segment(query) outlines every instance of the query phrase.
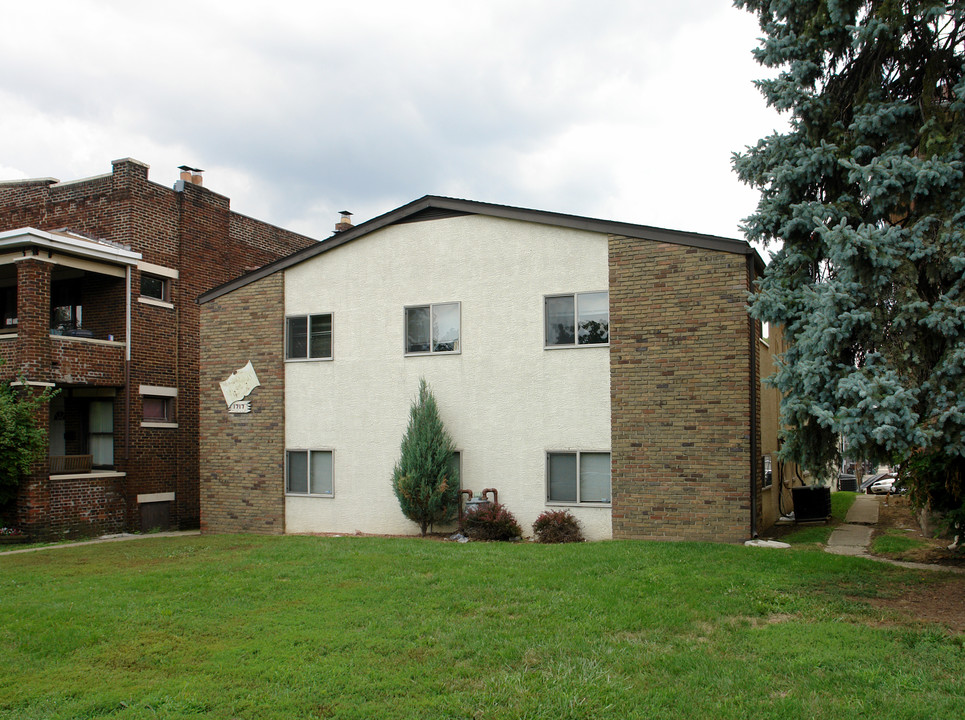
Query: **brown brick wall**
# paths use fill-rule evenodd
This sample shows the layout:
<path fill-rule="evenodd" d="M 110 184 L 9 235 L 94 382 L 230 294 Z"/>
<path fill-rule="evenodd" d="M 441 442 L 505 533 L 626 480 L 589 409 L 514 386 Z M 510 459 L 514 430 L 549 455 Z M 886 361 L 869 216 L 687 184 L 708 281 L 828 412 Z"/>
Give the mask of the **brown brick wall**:
<path fill-rule="evenodd" d="M 49 340 L 51 348 L 52 381 L 59 383 L 88 385 L 109 387 L 122 385 L 124 381 L 124 347 L 116 345 L 108 345 L 77 338 L 57 336 L 52 336 Z"/>
<path fill-rule="evenodd" d="M 0 335 L 0 360 L 4 369 L 5 375 L 17 362 L 17 340 L 19 339 L 14 336 L 6 336 Z"/>
<path fill-rule="evenodd" d="M 96 238 L 127 244 L 147 262 L 178 270 L 179 278 L 170 282 L 172 309 L 138 302 L 141 272 L 132 270 L 132 341 L 130 371 L 130 413 L 126 412 L 124 365 L 107 367 L 100 361 L 115 349 L 75 343 L 48 338 L 49 311 L 35 311 L 36 325 L 26 338 L 24 319 L 29 307 L 49 307 L 49 264 L 30 261 L 20 288 L 17 363 L 30 362 L 30 379 L 115 386 L 115 468 L 129 473 L 123 488 L 130 530 L 140 527 L 137 494 L 175 491 L 176 501 L 170 512 L 173 525 L 196 528 L 200 522 L 199 471 L 199 318 L 198 295 L 251 269 L 313 244 L 314 240 L 232 212 L 229 199 L 206 188 L 186 183 L 177 190 L 149 182 L 147 165 L 128 159 L 114 162 L 111 174 L 74 182 L 37 181 L 0 183 L 0 230 L 29 227 L 48 230 L 66 228 Z M 85 324 L 101 335 L 111 334 L 123 341 L 123 282 L 111 277 L 86 276 L 85 281 Z M 177 428 L 142 428 L 140 384 L 178 388 L 176 411 Z M 114 316 L 86 308 L 87 301 L 97 297 L 114 308 Z M 57 364 L 50 365 L 52 344 Z M 41 515 L 34 512 L 30 517 L 42 523 Z"/>
<path fill-rule="evenodd" d="M 614 537 L 622 538 L 737 541 L 750 537 L 750 479 L 751 437 L 749 339 L 751 328 L 745 308 L 748 285 L 746 259 L 742 255 L 622 237 L 610 237 L 611 429 Z"/>
<path fill-rule="evenodd" d="M 201 363 L 201 526 L 203 532 L 243 532 L 284 533 L 284 310 L 283 273 L 276 273 L 201 306 L 201 332 L 205 345 L 205 354 Z M 251 361 L 261 385 L 249 395 L 251 414 L 229 414 L 219 383 Z M 231 317 L 245 317 L 243 329 L 224 322 Z"/>
<path fill-rule="evenodd" d="M 47 481 L 50 498 L 50 513 L 46 520 L 48 537 L 72 537 L 123 532 L 126 525 L 126 514 L 123 478 L 60 479 L 55 476 Z"/>

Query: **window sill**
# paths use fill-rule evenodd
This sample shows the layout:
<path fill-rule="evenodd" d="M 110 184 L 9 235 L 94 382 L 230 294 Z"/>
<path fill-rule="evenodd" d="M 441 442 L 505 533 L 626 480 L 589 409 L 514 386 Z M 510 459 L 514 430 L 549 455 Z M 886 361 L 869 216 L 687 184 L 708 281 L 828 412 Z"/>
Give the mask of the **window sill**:
<path fill-rule="evenodd" d="M 143 428 L 157 428 L 178 429 L 178 423 L 176 422 L 142 421 L 140 425 Z"/>
<path fill-rule="evenodd" d="M 140 296 L 137 302 L 152 306 L 170 309 L 174 309 L 174 304 L 170 302 L 160 300 L 148 297 Z"/>
<path fill-rule="evenodd" d="M 610 348 L 610 343 L 585 343 L 587 344 L 551 345 L 544 345 L 544 350 L 559 350 L 576 349 L 599 348 Z"/>
<path fill-rule="evenodd" d="M 294 498 L 317 499 L 334 499 L 334 493 L 330 494 L 318 494 L 296 493 L 292 493 L 286 492 L 285 494 L 286 498 Z"/>
<path fill-rule="evenodd" d="M 162 493 L 138 494 L 137 497 L 137 503 L 170 502 L 175 500 L 175 492 L 164 492 Z"/>
<path fill-rule="evenodd" d="M 556 501 L 547 500 L 545 505 L 552 507 L 563 507 L 586 508 L 599 508 L 610 509 L 612 506 L 612 501 L 602 502 L 578 502 Z"/>
<path fill-rule="evenodd" d="M 462 350 L 456 350 L 454 351 L 440 351 L 434 352 L 430 351 L 426 352 L 408 352 L 404 353 L 404 357 L 419 357 L 442 356 L 460 355 Z"/>
<path fill-rule="evenodd" d="M 331 362 L 334 358 L 331 356 L 327 357 L 297 358 L 286 358 L 284 362 L 287 363 L 295 363 L 318 362 Z"/>

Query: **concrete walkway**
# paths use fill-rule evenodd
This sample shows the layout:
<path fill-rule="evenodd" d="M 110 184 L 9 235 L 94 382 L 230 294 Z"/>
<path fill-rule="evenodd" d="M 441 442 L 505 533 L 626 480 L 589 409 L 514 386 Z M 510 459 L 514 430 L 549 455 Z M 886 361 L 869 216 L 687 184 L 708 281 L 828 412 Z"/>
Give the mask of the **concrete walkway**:
<path fill-rule="evenodd" d="M 871 555 L 868 552 L 874 528 L 878 521 L 880 504 L 885 500 L 885 496 L 860 494 L 856 498 L 845 519 L 845 524 L 837 527 L 833 530 L 827 544 L 826 552 L 839 555 L 860 556 L 872 560 L 912 569 L 941 571 L 965 575 L 965 568 L 900 561 Z"/>
<path fill-rule="evenodd" d="M 848 555 L 866 555 L 868 547 L 871 542 L 873 530 L 878 521 L 881 497 L 873 495 L 859 494 L 847 514 L 844 524 L 834 529 L 828 541 L 826 551 L 833 554 Z"/>
<path fill-rule="evenodd" d="M 113 535 L 108 535 L 86 541 L 66 542 L 29 548 L 8 550 L 0 552 L 0 555 L 5 555 L 62 549 L 101 543 L 148 539 L 162 537 L 175 537 L 195 535 L 200 535 L 200 530 L 188 530 L 186 531 L 174 531 L 139 534 L 124 533 Z"/>

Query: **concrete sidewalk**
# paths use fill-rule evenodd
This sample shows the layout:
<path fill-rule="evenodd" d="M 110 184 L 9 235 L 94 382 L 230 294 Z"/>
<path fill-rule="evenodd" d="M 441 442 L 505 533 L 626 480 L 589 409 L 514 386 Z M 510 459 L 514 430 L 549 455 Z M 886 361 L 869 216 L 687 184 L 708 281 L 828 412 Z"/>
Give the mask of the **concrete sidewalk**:
<path fill-rule="evenodd" d="M 867 550 L 871 542 L 874 526 L 878 521 L 881 496 L 862 494 L 857 496 L 846 517 L 844 524 L 834 529 L 829 538 L 826 551 L 833 554 L 858 556 L 867 554 Z"/>
<path fill-rule="evenodd" d="M 0 555 L 5 555 L 62 549 L 93 544 L 164 537 L 174 537 L 196 535 L 200 535 L 200 530 L 188 530 L 184 531 L 170 531 L 141 534 L 124 533 L 104 536 L 85 541 L 69 542 L 62 542 L 55 544 L 19 549 L 0 551 Z"/>
<path fill-rule="evenodd" d="M 845 523 L 833 530 L 827 544 L 826 552 L 839 555 L 858 556 L 877 561 L 911 569 L 939 571 L 965 575 L 965 568 L 950 566 L 918 563 L 895 560 L 871 555 L 868 551 L 872 538 L 874 527 L 878 521 L 880 504 L 886 500 L 886 496 L 868 495 L 861 494 L 857 496 L 845 519 Z"/>

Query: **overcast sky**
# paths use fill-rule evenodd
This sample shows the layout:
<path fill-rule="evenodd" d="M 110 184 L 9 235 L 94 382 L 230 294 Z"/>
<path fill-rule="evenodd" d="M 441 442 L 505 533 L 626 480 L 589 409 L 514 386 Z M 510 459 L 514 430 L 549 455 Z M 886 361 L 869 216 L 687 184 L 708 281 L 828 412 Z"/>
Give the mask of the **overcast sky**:
<path fill-rule="evenodd" d="M 429 193 L 740 238 L 738 223 L 755 209 L 757 193 L 737 182 L 730 155 L 785 124 L 751 84 L 765 73 L 750 56 L 760 34 L 754 17 L 723 0 L 488 0 L 471 2 L 425 0 L 203 1 L 163 4 L 108 0 L 50 0 L 4 5 L 4 40 L 0 48 L 0 179 L 52 176 L 64 181 L 110 172 L 111 160 L 130 156 L 151 165 L 150 179 L 171 187 L 182 163 L 205 169 L 204 186 L 230 197 L 232 209 L 321 239 L 329 235 L 341 209 L 351 210 L 357 224 Z"/>

